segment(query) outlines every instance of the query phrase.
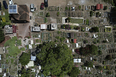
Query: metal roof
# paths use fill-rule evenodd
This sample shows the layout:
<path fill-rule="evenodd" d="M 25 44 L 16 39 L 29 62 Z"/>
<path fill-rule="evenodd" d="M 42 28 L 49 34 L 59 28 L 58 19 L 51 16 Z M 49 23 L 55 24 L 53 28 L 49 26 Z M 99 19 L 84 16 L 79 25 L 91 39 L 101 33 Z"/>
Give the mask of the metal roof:
<path fill-rule="evenodd" d="M 14 14 L 18 13 L 17 6 L 18 5 L 8 5 L 8 10 L 9 14 Z"/>

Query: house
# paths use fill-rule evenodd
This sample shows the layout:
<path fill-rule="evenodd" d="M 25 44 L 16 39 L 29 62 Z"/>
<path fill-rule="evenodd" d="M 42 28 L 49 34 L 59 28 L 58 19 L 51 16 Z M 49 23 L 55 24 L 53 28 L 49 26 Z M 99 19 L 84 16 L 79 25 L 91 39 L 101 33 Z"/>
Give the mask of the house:
<path fill-rule="evenodd" d="M 14 7 L 16 9 L 10 8 L 11 7 L 13 7 L 13 5 L 10 5 L 9 7 L 9 13 L 11 17 L 11 21 L 17 23 L 25 23 L 30 21 L 29 14 L 29 9 L 27 5 L 14 5 Z M 14 10 L 14 11 L 13 12 L 13 10 Z"/>
<path fill-rule="evenodd" d="M 14 25 L 5 25 L 4 30 L 6 34 L 9 34 L 16 33 L 16 26 Z"/>
<path fill-rule="evenodd" d="M 96 6 L 96 10 L 104 9 L 103 8 L 103 4 L 97 4 Z"/>
<path fill-rule="evenodd" d="M 47 29 L 47 25 L 45 24 L 41 24 L 40 27 L 40 29 Z"/>
<path fill-rule="evenodd" d="M 40 27 L 31 27 L 31 31 L 34 32 L 40 32 L 40 30 L 41 32 Z"/>
<path fill-rule="evenodd" d="M 48 26 L 50 26 L 50 30 L 56 30 L 57 28 L 57 24 L 56 23 L 52 23 Z"/>

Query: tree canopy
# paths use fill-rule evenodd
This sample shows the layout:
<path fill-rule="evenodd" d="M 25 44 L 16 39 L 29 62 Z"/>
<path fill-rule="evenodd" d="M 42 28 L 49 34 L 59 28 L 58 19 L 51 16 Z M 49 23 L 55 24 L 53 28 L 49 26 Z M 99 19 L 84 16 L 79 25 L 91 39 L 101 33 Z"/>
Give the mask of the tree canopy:
<path fill-rule="evenodd" d="M 86 47 L 82 47 L 79 49 L 79 53 L 82 55 L 86 56 L 92 54 L 93 55 L 97 55 L 98 53 L 98 47 L 94 45 L 87 45 Z"/>
<path fill-rule="evenodd" d="M 99 28 L 97 27 L 93 27 L 88 31 L 93 32 L 99 32 Z"/>
<path fill-rule="evenodd" d="M 73 77 L 77 77 L 80 72 L 79 68 L 77 67 L 73 67 L 70 73 L 70 76 Z"/>
<path fill-rule="evenodd" d="M 26 53 L 22 53 L 22 54 L 19 59 L 19 62 L 23 65 L 27 65 L 29 62 L 30 58 L 30 54 Z"/>
<path fill-rule="evenodd" d="M 83 64 L 88 67 L 93 67 L 93 62 L 91 61 L 87 61 Z"/>
<path fill-rule="evenodd" d="M 0 43 L 5 40 L 4 34 L 1 28 L 0 29 Z"/>
<path fill-rule="evenodd" d="M 52 74 L 50 75 L 56 76 L 56 75 L 60 77 L 60 76 L 63 77 L 63 75 L 64 75 L 71 71 L 73 64 L 73 56 L 71 54 L 71 49 L 70 51 L 66 44 L 57 44 L 56 46 L 55 42 L 47 42 L 49 43 L 44 43 L 38 47 L 41 49 L 41 50 L 37 56 L 38 60 L 39 60 L 39 64 L 42 66 L 43 74 L 46 76 Z"/>

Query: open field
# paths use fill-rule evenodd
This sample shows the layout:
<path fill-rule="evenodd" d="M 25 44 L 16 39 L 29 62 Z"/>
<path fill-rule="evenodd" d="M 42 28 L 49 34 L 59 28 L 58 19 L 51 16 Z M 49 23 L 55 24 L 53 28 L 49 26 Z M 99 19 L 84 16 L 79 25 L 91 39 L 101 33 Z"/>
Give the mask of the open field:
<path fill-rule="evenodd" d="M 83 23 L 83 19 L 74 19 L 72 17 L 70 22 L 73 23 Z"/>

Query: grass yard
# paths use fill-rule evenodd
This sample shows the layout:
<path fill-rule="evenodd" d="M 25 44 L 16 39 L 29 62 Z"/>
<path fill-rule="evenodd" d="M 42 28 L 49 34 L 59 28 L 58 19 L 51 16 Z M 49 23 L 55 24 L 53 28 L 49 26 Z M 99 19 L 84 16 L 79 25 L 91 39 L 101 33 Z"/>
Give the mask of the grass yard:
<path fill-rule="evenodd" d="M 73 23 L 79 23 L 79 24 L 83 23 L 83 19 L 75 19 L 71 18 L 70 22 Z"/>
<path fill-rule="evenodd" d="M 105 32 L 111 32 L 112 31 L 110 27 L 108 28 L 109 27 L 105 28 Z"/>
<path fill-rule="evenodd" d="M 7 48 L 9 56 L 17 57 L 15 56 L 17 55 L 21 52 L 20 49 L 16 46 L 16 42 L 17 43 L 21 44 L 20 40 L 17 39 L 17 37 L 13 37 L 13 38 L 5 42 L 7 43 L 4 44 L 6 48 L 7 45 L 9 47 Z"/>

